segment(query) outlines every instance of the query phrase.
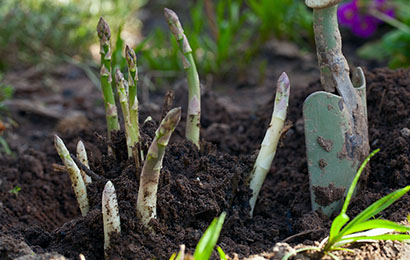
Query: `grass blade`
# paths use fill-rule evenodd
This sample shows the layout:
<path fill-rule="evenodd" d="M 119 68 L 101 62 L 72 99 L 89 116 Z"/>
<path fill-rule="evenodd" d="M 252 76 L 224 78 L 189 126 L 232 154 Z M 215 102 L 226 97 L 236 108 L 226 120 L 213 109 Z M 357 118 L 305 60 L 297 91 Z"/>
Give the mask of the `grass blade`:
<path fill-rule="evenodd" d="M 6 140 L 1 136 L 0 137 L 0 144 L 3 148 L 4 152 L 8 155 L 11 155 L 12 154 L 11 149 L 10 149 L 8 144 Z"/>
<path fill-rule="evenodd" d="M 392 221 L 380 219 L 375 219 L 377 220 L 369 220 L 358 224 L 350 228 L 348 231 L 344 232 L 344 236 L 351 234 L 358 232 L 359 232 L 372 229 L 381 228 L 394 230 L 398 232 L 406 232 L 410 231 L 410 227 L 405 226 L 399 224 Z"/>
<path fill-rule="evenodd" d="M 340 213 L 333 221 L 330 229 L 329 238 L 329 243 L 331 243 L 338 235 L 342 227 L 348 222 L 350 218 L 344 213 Z"/>
<path fill-rule="evenodd" d="M 353 196 L 354 191 L 358 181 L 365 167 L 370 160 L 374 155 L 380 151 L 380 149 L 376 149 L 366 157 L 366 158 L 361 165 L 354 178 L 351 185 L 350 186 L 344 202 L 343 207 L 341 213 L 346 213 L 346 212 L 352 196 Z"/>
<path fill-rule="evenodd" d="M 219 236 L 226 214 L 224 211 L 220 216 L 219 218 L 215 218 L 207 229 L 204 233 L 199 242 L 195 250 L 194 255 L 194 259 L 199 260 L 206 260 L 210 259 L 210 257 L 219 237 Z"/>
<path fill-rule="evenodd" d="M 344 235 L 346 233 L 357 224 L 367 220 L 382 211 L 388 207 L 400 198 L 410 190 L 410 185 L 389 194 L 375 202 L 363 211 L 358 215 L 341 231 L 341 235 Z"/>
<path fill-rule="evenodd" d="M 219 256 L 221 260 L 227 260 L 226 254 L 225 253 L 222 249 L 222 248 L 218 246 L 217 249 Z"/>
<path fill-rule="evenodd" d="M 377 240 L 393 240 L 397 241 L 410 242 L 410 235 L 402 234 L 383 234 L 385 235 L 367 236 L 362 236 L 346 238 L 341 239 L 340 241 L 335 244 L 335 246 L 339 246 L 350 243 L 355 242 L 373 242 Z"/>

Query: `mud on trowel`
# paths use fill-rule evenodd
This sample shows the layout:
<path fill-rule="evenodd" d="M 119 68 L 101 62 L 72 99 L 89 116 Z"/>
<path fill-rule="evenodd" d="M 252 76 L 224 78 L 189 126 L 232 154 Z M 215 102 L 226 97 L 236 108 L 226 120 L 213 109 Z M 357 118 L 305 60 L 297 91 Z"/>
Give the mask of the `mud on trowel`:
<path fill-rule="evenodd" d="M 343 200 L 359 166 L 369 152 L 367 122 L 365 78 L 362 70 L 358 67 L 354 72 L 351 80 L 349 76 L 349 68 L 346 60 L 341 51 L 341 38 L 337 22 L 337 4 L 342 0 L 306 0 L 306 4 L 313 9 L 315 39 L 321 77 L 321 83 L 325 91 L 319 91 L 308 96 L 304 103 L 303 109 L 306 145 L 310 183 L 311 200 L 313 210 L 321 209 L 323 213 L 329 216 L 336 211 L 341 209 Z M 333 94 L 336 89 L 339 95 Z"/>

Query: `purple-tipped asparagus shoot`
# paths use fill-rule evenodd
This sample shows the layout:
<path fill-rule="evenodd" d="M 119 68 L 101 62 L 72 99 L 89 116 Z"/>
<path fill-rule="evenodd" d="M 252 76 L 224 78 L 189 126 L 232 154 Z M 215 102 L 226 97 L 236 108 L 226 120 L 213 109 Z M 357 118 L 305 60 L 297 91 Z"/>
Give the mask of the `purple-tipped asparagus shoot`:
<path fill-rule="evenodd" d="M 287 75 L 284 71 L 278 79 L 273 115 L 272 116 L 271 121 L 265 135 L 257 158 L 250 176 L 250 187 L 252 190 L 252 196 L 249 202 L 251 207 L 250 214 L 252 217 L 257 198 L 266 176 L 269 171 L 276 152 L 278 143 L 281 135 L 286 117 L 287 110 L 290 90 L 290 83 Z"/>
<path fill-rule="evenodd" d="M 186 126 L 186 138 L 191 141 L 199 148 L 200 128 L 200 113 L 201 109 L 200 96 L 200 85 L 199 78 L 194 59 L 192 54 L 192 50 L 188 41 L 184 33 L 184 31 L 178 17 L 175 12 L 169 9 L 164 8 L 164 15 L 166 19 L 170 29 L 179 44 L 180 50 L 182 53 L 182 59 L 188 82 L 188 96 L 189 94 L 188 103 L 188 112 Z"/>
<path fill-rule="evenodd" d="M 102 213 L 103 217 L 104 239 L 104 250 L 106 250 L 110 245 L 111 233 L 121 233 L 121 228 L 120 221 L 118 204 L 115 189 L 111 181 L 108 181 L 105 186 L 103 191 L 102 200 Z"/>
<path fill-rule="evenodd" d="M 60 157 L 64 164 L 66 169 L 69 174 L 72 184 L 73 189 L 79 205 L 82 216 L 86 216 L 89 210 L 89 204 L 86 187 L 80 170 L 76 164 L 71 157 L 69 152 L 64 143 L 56 134 L 54 140 L 55 147 Z"/>
<path fill-rule="evenodd" d="M 154 139 L 148 151 L 146 159 L 141 173 L 137 204 L 137 214 L 144 225 L 149 228 L 148 224 L 150 220 L 156 218 L 156 207 L 158 183 L 161 169 L 166 147 L 172 134 L 179 122 L 181 117 L 181 108 L 175 108 L 170 110 L 161 122 L 159 127 L 156 131 Z"/>

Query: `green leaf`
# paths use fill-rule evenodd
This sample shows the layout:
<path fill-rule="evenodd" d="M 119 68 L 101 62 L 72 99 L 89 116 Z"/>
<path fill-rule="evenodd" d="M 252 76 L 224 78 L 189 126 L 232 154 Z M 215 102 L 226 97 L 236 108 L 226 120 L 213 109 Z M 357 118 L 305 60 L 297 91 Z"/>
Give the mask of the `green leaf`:
<path fill-rule="evenodd" d="M 328 254 L 332 259 L 336 260 L 340 260 L 337 256 L 330 252 L 328 252 Z"/>
<path fill-rule="evenodd" d="M 397 241 L 410 242 L 410 235 L 402 234 L 383 234 L 385 235 L 367 236 L 362 236 L 346 238 L 342 239 L 338 242 L 337 241 L 336 246 L 338 246 L 358 241 L 365 241 L 386 240 L 393 240 Z"/>
<path fill-rule="evenodd" d="M 389 194 L 375 202 L 363 211 L 358 215 L 349 223 L 346 226 L 341 232 L 342 236 L 343 235 L 356 225 L 362 222 L 367 220 L 382 211 L 388 207 L 400 198 L 410 190 L 410 185 Z"/>
<path fill-rule="evenodd" d="M 220 216 L 219 218 L 215 218 L 207 229 L 204 233 L 195 249 L 194 255 L 194 259 L 197 260 L 206 260 L 210 259 L 210 257 L 219 237 L 219 236 L 226 214 L 224 211 Z"/>
<path fill-rule="evenodd" d="M 330 230 L 329 237 L 329 243 L 332 243 L 334 239 L 339 233 L 342 227 L 348 222 L 350 218 L 344 213 L 341 213 L 336 217 L 332 223 Z"/>
<path fill-rule="evenodd" d="M 176 257 L 176 253 L 173 253 L 169 259 L 170 260 L 175 260 Z"/>
<path fill-rule="evenodd" d="M 8 145 L 7 141 L 1 136 L 0 137 L 0 144 L 2 147 L 4 151 L 7 155 L 11 155 L 12 154 L 11 150 Z"/>
<path fill-rule="evenodd" d="M 375 219 L 377 220 L 369 220 L 358 224 L 352 227 L 347 231 L 343 232 L 345 236 L 351 234 L 367 230 L 379 228 L 390 229 L 399 232 L 405 232 L 410 231 L 410 227 L 405 226 L 399 224 L 392 221 L 380 219 Z"/>
<path fill-rule="evenodd" d="M 384 48 L 385 48 L 382 41 L 378 41 L 372 42 L 365 44 L 357 50 L 357 54 L 362 58 L 367 59 L 375 59 L 379 61 L 382 61 L 388 57 L 387 53 L 386 53 Z"/>
<path fill-rule="evenodd" d="M 224 252 L 221 247 L 217 246 L 217 250 L 220 258 L 222 260 L 227 260 L 226 254 Z"/>
<path fill-rule="evenodd" d="M 9 190 L 9 193 L 13 194 L 17 196 L 20 191 L 21 191 L 21 187 L 17 186 L 16 185 L 13 189 Z"/>
<path fill-rule="evenodd" d="M 350 186 L 345 199 L 341 213 L 346 213 L 346 212 L 352 196 L 353 196 L 354 191 L 358 181 L 365 167 L 369 161 L 374 155 L 380 151 L 380 149 L 376 149 L 366 157 L 366 158 L 361 165 L 354 178 L 351 185 Z"/>

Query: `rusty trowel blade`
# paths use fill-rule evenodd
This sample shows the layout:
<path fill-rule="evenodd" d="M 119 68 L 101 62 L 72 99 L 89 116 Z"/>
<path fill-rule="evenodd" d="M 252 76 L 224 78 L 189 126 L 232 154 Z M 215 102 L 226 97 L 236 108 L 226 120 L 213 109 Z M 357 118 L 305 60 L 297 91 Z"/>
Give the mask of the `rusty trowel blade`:
<path fill-rule="evenodd" d="M 344 196 L 354 177 L 358 166 L 349 158 L 345 143 L 352 131 L 349 122 L 349 115 L 341 97 L 327 92 L 320 91 L 312 94 L 305 100 L 303 110 L 308 166 L 310 181 L 311 200 L 313 210 L 321 209 L 325 214 L 329 216 L 334 212 L 342 207 Z"/>

